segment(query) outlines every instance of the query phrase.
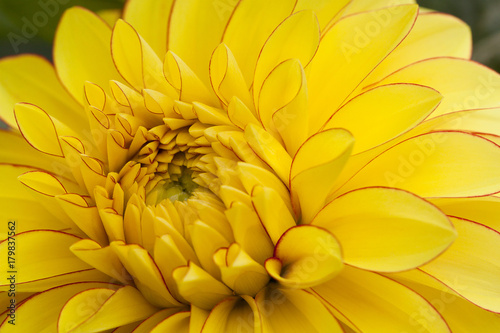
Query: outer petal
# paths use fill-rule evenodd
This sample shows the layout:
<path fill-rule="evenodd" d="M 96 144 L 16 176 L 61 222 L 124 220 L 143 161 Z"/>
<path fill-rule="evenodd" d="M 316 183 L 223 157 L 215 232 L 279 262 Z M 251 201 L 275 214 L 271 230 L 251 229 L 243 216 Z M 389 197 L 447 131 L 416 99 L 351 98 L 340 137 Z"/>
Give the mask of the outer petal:
<path fill-rule="evenodd" d="M 381 81 L 377 84 L 401 83 L 401 82 L 418 84 L 428 86 L 433 88 L 440 92 L 444 97 L 443 101 L 433 114 L 434 117 L 454 111 L 483 108 L 500 106 L 500 75 L 494 71 L 488 68 L 473 62 L 462 59 L 446 58 L 434 58 L 415 63 L 399 70 Z M 440 75 L 434 75 L 437 71 Z"/>
<path fill-rule="evenodd" d="M 5 221 L 15 221 L 17 234 L 27 231 L 37 229 L 53 229 L 58 230 L 67 229 L 67 225 L 60 221 L 49 211 L 45 209 L 43 205 L 33 198 L 30 194 L 31 190 L 25 187 L 22 183 L 17 180 L 17 177 L 22 174 L 33 170 L 32 168 L 5 164 L 0 164 L 0 217 Z M 7 238 L 7 229 L 1 231 L 0 235 L 2 240 Z"/>
<path fill-rule="evenodd" d="M 344 252 L 344 259 L 346 263 L 364 269 L 379 271 L 400 271 L 417 267 L 433 259 L 449 247 L 456 237 L 456 232 L 447 217 L 434 206 L 410 193 L 399 190 L 386 188 L 367 188 L 348 193 L 336 199 L 319 212 L 311 224 L 325 228 L 338 238 Z"/>
<path fill-rule="evenodd" d="M 500 318 L 498 315 L 480 308 L 469 302 L 461 297 L 441 282 L 418 270 L 391 275 L 389 276 L 396 279 L 417 292 L 430 302 L 441 314 L 449 325 L 452 332 L 457 333 L 479 332 L 490 333 L 495 333 L 500 331 Z M 421 319 L 417 317 L 416 320 Z"/>
<path fill-rule="evenodd" d="M 15 124 L 13 110 L 15 104 L 21 102 L 34 104 L 46 110 L 52 116 L 68 126 L 77 129 L 88 123 L 80 105 L 73 99 L 69 95 L 64 89 L 57 77 L 54 68 L 48 61 L 41 57 L 32 55 L 21 55 L 21 56 L 5 58 L 0 61 L 0 71 L 2 74 L 0 78 L 0 117 L 13 128 L 17 127 Z"/>
<path fill-rule="evenodd" d="M 79 238 L 66 233 L 46 230 L 46 231 L 38 230 L 17 234 L 15 241 L 23 246 L 19 246 L 16 252 L 16 262 L 14 268 L 19 271 L 16 282 L 17 284 L 16 289 L 21 292 L 26 291 L 38 291 L 47 289 L 58 285 L 62 282 L 66 283 L 80 281 L 106 281 L 110 278 L 98 272 L 90 266 L 73 255 L 69 249 L 72 244 L 79 240 Z M 8 241 L 3 241 L 0 245 L 0 250 L 3 256 L 7 259 L 8 249 Z M 8 289 L 8 285 L 1 285 L 2 290 Z M 6 270 L 3 274 L 8 274 Z M 6 281 L 5 277 L 2 281 Z"/>
<path fill-rule="evenodd" d="M 431 88 L 416 85 L 404 84 L 394 84 L 371 89 L 349 101 L 329 119 L 324 129 L 335 128 L 344 128 L 352 133 L 356 141 L 353 151 L 353 155 L 370 149 L 386 142 L 409 130 L 421 122 L 434 111 L 441 101 L 442 97 L 439 93 Z"/>
<path fill-rule="evenodd" d="M 168 83 L 163 73 L 163 63 L 148 44 L 137 32 L 131 25 L 122 20 L 118 20 L 115 25 L 112 35 L 111 44 L 112 57 L 118 71 L 136 90 L 141 91 L 144 89 L 152 89 L 174 98 L 178 97 L 175 91 Z"/>
<path fill-rule="evenodd" d="M 387 75 L 414 62 L 437 57 L 455 57 L 469 59 L 472 52 L 472 38 L 470 29 L 467 24 L 457 18 L 450 15 L 433 12 L 433 13 L 420 14 L 417 18 L 415 25 L 407 37 L 374 71 L 366 81 L 375 82 Z M 391 15 L 387 12 L 386 14 L 374 18 L 380 23 L 384 25 Z"/>
<path fill-rule="evenodd" d="M 94 288 L 118 288 L 109 283 L 101 282 L 88 282 L 84 283 L 75 283 L 56 287 L 52 289 L 46 290 L 29 298 L 20 304 L 16 310 L 16 325 L 11 325 L 5 320 L 0 327 L 2 332 L 31 332 L 50 333 L 57 332 L 57 320 L 61 310 L 66 302 L 77 293 Z M 82 304 L 87 311 L 90 304 Z"/>
<path fill-rule="evenodd" d="M 258 93 L 258 116 L 265 129 L 277 138 L 281 136 L 289 153 L 293 155 L 308 136 L 307 89 L 307 83 L 303 67 L 298 59 L 289 59 L 279 64 L 267 77 Z"/>
<path fill-rule="evenodd" d="M 500 232 L 472 221 L 452 218 L 453 222 L 458 231 L 459 237 L 449 250 L 434 261 L 420 268 L 436 278 L 467 299 L 479 306 L 491 311 L 500 312 L 500 287 L 498 280 L 500 273 L 500 249 L 498 245 L 500 241 Z"/>
<path fill-rule="evenodd" d="M 202 81 L 206 87 L 210 87 L 209 75 L 208 71 L 210 58 L 213 51 L 221 41 L 221 36 L 237 1 L 224 2 L 220 1 L 192 0 L 184 0 L 182 1 L 175 1 L 169 23 L 168 40 L 168 49 L 175 53 L 191 68 Z"/>
<path fill-rule="evenodd" d="M 333 20 L 352 0 L 339 0 L 335 1 L 325 0 L 318 0 L 314 1 L 304 0 L 298 0 L 295 9 L 296 13 L 298 11 L 312 9 L 315 13 L 318 19 L 321 29 L 325 28 L 329 22 Z"/>
<path fill-rule="evenodd" d="M 261 51 L 256 65 L 253 85 L 254 97 L 254 101 L 258 101 L 262 85 L 269 73 L 278 65 L 284 61 L 290 59 L 297 59 L 304 67 L 310 62 L 317 50 L 320 42 L 320 35 L 319 26 L 315 14 L 311 11 L 301 11 L 289 17 L 279 25 L 266 42 Z"/>
<path fill-rule="evenodd" d="M 21 135 L 15 132 L 11 131 L 0 130 L 0 163 L 6 163 L 20 165 L 32 166 L 38 169 L 42 169 L 58 175 L 70 176 L 70 170 L 63 158 L 51 156 L 38 151 L 31 146 Z"/>
<path fill-rule="evenodd" d="M 131 0 L 126 3 L 123 16 L 125 20 L 131 24 L 153 49 L 162 61 L 166 53 L 168 29 L 168 24 L 170 17 L 170 13 L 174 0 Z"/>
<path fill-rule="evenodd" d="M 148 303 L 143 297 L 138 290 L 131 286 L 125 286 L 117 290 L 105 288 L 96 288 L 80 292 L 67 301 L 60 313 L 58 323 L 58 332 L 62 333 L 93 332 L 100 332 L 104 330 L 121 326 L 146 318 L 158 310 Z M 82 304 L 87 304 L 85 311 L 82 311 Z"/>
<path fill-rule="evenodd" d="M 390 3 L 377 0 L 365 0 L 363 1 L 352 1 L 346 9 L 342 14 L 345 15 L 349 15 L 360 12 L 378 10 L 382 8 L 387 12 L 391 13 L 398 13 L 401 11 L 401 7 L 398 5 L 410 4 L 414 4 L 417 2 L 414 0 L 395 0 L 390 2 Z"/>
<path fill-rule="evenodd" d="M 57 72 L 64 85 L 75 98 L 83 104 L 85 104 L 84 95 L 84 82 L 90 81 L 100 86 L 109 94 L 109 80 L 119 80 L 120 76 L 116 70 L 112 60 L 110 50 L 111 30 L 107 24 L 96 15 L 89 11 L 79 7 L 75 7 L 66 11 L 61 19 L 55 38 L 54 45 L 54 61 Z"/>
<path fill-rule="evenodd" d="M 458 132 L 436 132 L 415 137 L 400 143 L 376 157 L 348 181 L 338 192 L 344 193 L 353 189 L 370 186 L 383 186 L 400 188 L 411 192 L 423 197 L 463 197 L 488 195 L 500 191 L 500 171 L 498 167 L 500 163 L 500 150 L 498 146 L 490 141 L 469 134 Z"/>
<path fill-rule="evenodd" d="M 59 139 L 57 130 L 53 119 L 42 109 L 34 105 L 22 103 L 16 105 L 14 114 L 16 123 L 23 136 L 30 145 L 37 150 L 47 154 L 59 157 L 63 156 L 62 148 Z"/>
<path fill-rule="evenodd" d="M 401 7 L 397 14 L 393 15 L 387 25 L 380 28 L 377 34 L 366 35 L 366 31 L 374 21 L 371 13 L 363 13 L 347 17 L 336 23 L 323 37 L 317 53 L 309 67 L 308 83 L 310 94 L 311 130 L 316 131 L 325 123 L 333 111 L 339 107 L 351 93 L 376 66 L 401 42 L 411 29 L 419 7 L 411 5 Z"/>
<path fill-rule="evenodd" d="M 250 87 L 252 82 L 256 63 L 263 45 L 274 30 L 285 18 L 291 14 L 295 6 L 296 0 L 267 1 L 265 0 L 241 0 L 235 10 L 231 17 L 224 32 L 223 41 L 233 53 L 242 71 L 248 86 Z"/>
<path fill-rule="evenodd" d="M 224 44 L 220 44 L 213 52 L 210 62 L 210 78 L 213 89 L 221 101 L 226 105 L 230 103 L 233 98 L 237 97 L 237 101 L 244 104 L 248 108 L 253 109 L 253 102 L 252 100 L 242 73 L 230 49 Z"/>
<path fill-rule="evenodd" d="M 321 333 L 332 332 L 343 332 L 335 318 L 321 303 L 318 299 L 311 294 L 303 290 L 282 290 L 270 287 L 260 292 L 255 298 L 262 320 L 263 333 L 270 333 L 277 332 L 290 333 L 299 331 L 302 332 L 316 332 Z"/>
<path fill-rule="evenodd" d="M 488 227 L 500 232 L 500 217 L 497 213 L 500 209 L 500 198 L 489 196 L 491 197 L 468 198 L 441 198 L 431 199 L 431 202 L 436 205 L 446 214 L 450 216 L 457 217 L 478 222 Z"/>
<path fill-rule="evenodd" d="M 450 333 L 449 328 L 435 308 L 419 295 L 410 289 L 394 281 L 374 273 L 346 266 L 342 273 L 334 279 L 320 286 L 315 287 L 314 291 L 328 304 L 330 310 L 334 311 L 337 317 L 357 332 L 371 333 L 386 332 L 425 332 L 434 333 L 443 332 Z"/>

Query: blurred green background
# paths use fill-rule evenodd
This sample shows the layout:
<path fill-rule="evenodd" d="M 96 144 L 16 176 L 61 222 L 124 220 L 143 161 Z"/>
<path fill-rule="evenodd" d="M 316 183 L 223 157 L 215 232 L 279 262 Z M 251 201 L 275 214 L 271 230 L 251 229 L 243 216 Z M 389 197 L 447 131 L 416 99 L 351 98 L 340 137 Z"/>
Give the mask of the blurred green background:
<path fill-rule="evenodd" d="M 22 53 L 37 53 L 51 59 L 51 43 L 57 23 L 64 9 L 77 5 L 86 7 L 94 11 L 121 8 L 126 0 L 0 0 L 0 57 Z M 473 32 L 475 49 L 473 58 L 500 72 L 500 0 L 417 0 L 421 6 L 452 14 L 462 19 L 469 24 Z"/>

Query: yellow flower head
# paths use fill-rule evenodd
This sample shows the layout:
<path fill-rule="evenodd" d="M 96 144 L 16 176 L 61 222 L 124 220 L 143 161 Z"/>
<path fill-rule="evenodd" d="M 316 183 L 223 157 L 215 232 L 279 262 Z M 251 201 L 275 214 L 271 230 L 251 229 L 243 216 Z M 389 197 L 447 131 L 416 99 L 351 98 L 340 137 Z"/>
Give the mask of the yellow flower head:
<path fill-rule="evenodd" d="M 54 65 L 30 54 L 0 60 L 0 115 L 11 129 L 0 132 L 0 215 L 5 224 L 0 245 L 2 321 L 0 332 L 383 332 L 500 332 L 500 200 L 495 194 L 500 192 L 500 75 L 470 60 L 471 46 L 469 27 L 453 17 L 421 9 L 411 0 L 128 0 L 123 16 L 112 28 L 97 15 L 79 7 L 69 9 L 62 18 L 54 42 Z"/>

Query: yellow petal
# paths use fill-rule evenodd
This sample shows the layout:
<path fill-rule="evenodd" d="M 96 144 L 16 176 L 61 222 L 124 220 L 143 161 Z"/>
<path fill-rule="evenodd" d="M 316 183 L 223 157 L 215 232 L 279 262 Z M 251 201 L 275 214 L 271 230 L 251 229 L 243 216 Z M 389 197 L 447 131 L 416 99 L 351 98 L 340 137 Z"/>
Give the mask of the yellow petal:
<path fill-rule="evenodd" d="M 234 297 L 232 298 L 228 298 L 218 304 L 211 311 L 202 329 L 201 333 L 223 332 L 256 333 L 261 332 L 260 315 L 256 306 L 253 298 L 247 297 L 242 298 L 238 297 Z"/>
<path fill-rule="evenodd" d="M 131 286 L 125 286 L 117 290 L 102 288 L 98 288 L 84 291 L 77 294 L 67 301 L 61 311 L 58 322 L 58 332 L 65 333 L 76 332 L 99 332 L 131 323 L 146 318 L 158 310 L 149 304 L 142 296 L 138 290 Z M 94 304 L 91 308 L 82 311 L 82 304 Z"/>
<path fill-rule="evenodd" d="M 378 9 L 384 8 L 386 13 L 387 12 L 390 14 L 396 14 L 400 12 L 404 7 L 399 6 L 401 5 L 410 4 L 414 4 L 417 2 L 414 0 L 395 0 L 390 2 L 390 4 L 376 0 L 365 0 L 363 1 L 353 1 L 348 5 L 346 9 L 342 14 L 345 16 L 360 12 L 369 11 L 380 10 Z"/>
<path fill-rule="evenodd" d="M 305 288 L 314 286 L 325 282 L 331 279 L 340 272 L 343 267 L 342 255 L 340 245 L 333 235 L 328 231 L 314 226 L 304 225 L 289 229 L 288 231 L 284 233 L 276 245 L 274 257 L 267 260 L 265 264 L 267 272 L 281 284 L 289 288 Z M 300 243 L 300 247 L 296 246 Z"/>
<path fill-rule="evenodd" d="M 256 92 L 256 98 L 258 98 L 258 116 L 265 129 L 275 137 L 279 138 L 281 133 L 287 149 L 293 152 L 304 141 L 308 134 L 307 91 L 307 84 L 304 70 L 299 60 L 295 59 L 290 59 L 279 64 L 267 77 L 263 83 L 262 89 Z M 297 130 L 293 137 L 290 132 Z"/>
<path fill-rule="evenodd" d="M 308 94 L 306 75 L 302 67 L 297 60 L 293 59 L 284 63 L 283 66 L 290 66 L 296 68 L 298 75 L 293 75 L 287 78 L 290 82 L 281 88 L 290 89 L 296 93 L 291 100 L 285 99 L 286 106 L 280 98 L 287 95 L 289 91 L 282 93 L 278 88 L 274 94 L 274 99 L 277 100 L 279 108 L 276 112 L 272 102 L 268 111 L 273 111 L 272 116 L 272 122 L 284 142 L 286 148 L 290 155 L 293 156 L 308 136 L 309 130 L 309 117 L 307 112 Z M 262 105 L 260 110 L 266 106 Z M 289 84 L 295 88 L 290 88 Z M 294 71 L 290 68 L 292 73 Z"/>
<path fill-rule="evenodd" d="M 175 53 L 185 61 L 187 65 L 191 68 L 208 88 L 210 85 L 209 74 L 208 70 L 209 66 L 209 61 L 213 51 L 220 43 L 223 32 L 227 22 L 237 2 L 233 1 L 229 2 L 217 2 L 201 0 L 187 0 L 183 1 L 176 1 L 173 6 L 172 13 L 169 21 L 168 44 L 168 49 Z"/>
<path fill-rule="evenodd" d="M 18 181 L 17 177 L 22 174 L 34 170 L 31 168 L 5 164 L 0 164 L 0 217 L 7 221 L 12 221 L 14 217 L 16 221 L 22 221 L 22 224 L 16 223 L 16 231 L 19 233 L 36 229 L 45 229 L 60 230 L 68 228 L 67 224 L 59 220 L 30 194 L 31 190 Z M 7 228 L 0 233 L 2 240 L 7 238 Z"/>
<path fill-rule="evenodd" d="M 224 32 L 223 41 L 233 53 L 239 65 L 249 88 L 252 84 L 255 67 L 260 52 L 264 44 L 271 34 L 282 21 L 293 12 L 296 0 L 275 1 L 255 0 L 242 0 L 238 4 L 231 17 Z M 259 25 L 254 23 L 259 21 Z"/>
<path fill-rule="evenodd" d="M 70 170 L 65 161 L 61 157 L 51 156 L 36 150 L 18 133 L 12 131 L 0 130 L 0 163 L 8 163 L 18 165 L 27 165 L 35 167 L 39 169 L 45 170 L 54 174 L 69 177 L 71 177 Z"/>
<path fill-rule="evenodd" d="M 160 307 L 171 307 L 181 305 L 178 301 L 173 298 L 157 266 L 148 252 L 137 244 L 128 244 L 126 245 L 122 242 L 117 241 L 111 243 L 111 246 L 120 259 L 120 261 L 134 279 L 137 287 L 150 303 L 154 304 Z"/>
<path fill-rule="evenodd" d="M 254 296 L 266 285 L 270 278 L 263 266 L 251 258 L 242 248 L 239 244 L 234 243 L 228 248 L 221 248 L 213 255 L 213 259 L 221 271 L 221 280 L 237 294 Z"/>
<path fill-rule="evenodd" d="M 335 24 L 323 37 L 317 53 L 309 66 L 308 84 L 310 94 L 311 130 L 315 131 L 323 125 L 336 108 L 340 106 L 351 93 L 373 69 L 383 59 L 403 40 L 410 30 L 415 20 L 418 10 L 417 5 L 407 5 L 400 8 L 397 13 L 391 16 L 391 20 L 384 26 L 377 24 L 372 15 L 380 14 L 380 11 L 358 14 L 346 17 Z M 369 30 L 375 25 L 376 30 Z M 329 93 L 335 90 L 335 94 Z"/>
<path fill-rule="evenodd" d="M 498 136 L 500 136 L 500 129 L 495 125 L 500 119 L 500 108 L 486 108 L 488 109 L 483 109 L 459 111 L 446 114 L 430 119 L 419 126 L 411 133 L 423 133 L 432 131 L 447 130 L 454 130 L 475 133 L 486 133 Z"/>
<path fill-rule="evenodd" d="M 309 223 L 317 212 L 324 206 L 328 194 L 331 190 L 335 181 L 349 158 L 354 144 L 354 140 L 351 134 L 347 131 L 343 129 L 331 129 L 316 134 L 308 139 L 300 148 L 294 157 L 290 171 L 292 199 L 297 216 L 300 207 L 302 215 L 301 223 Z"/>
<path fill-rule="evenodd" d="M 234 96 L 238 98 L 249 108 L 253 108 L 253 103 L 242 73 L 230 49 L 224 44 L 220 44 L 213 53 L 210 62 L 210 77 L 212 86 L 221 101 L 227 106 Z"/>
<path fill-rule="evenodd" d="M 89 239 L 85 239 L 73 244 L 70 249 L 78 258 L 87 263 L 93 267 L 125 284 L 129 283 L 130 277 L 121 263 L 119 259 L 110 246 L 103 247 L 94 241 Z"/>
<path fill-rule="evenodd" d="M 110 27 L 95 14 L 87 10 L 80 7 L 73 7 L 65 12 L 59 24 L 54 43 L 54 62 L 59 77 L 74 98 L 84 104 L 84 93 L 83 89 L 85 81 L 90 81 L 100 86 L 109 94 L 109 80 L 119 80 L 120 76 L 116 70 L 111 57 L 110 45 L 111 33 Z M 75 62 L 80 65 L 74 66 Z M 74 37 L 79 35 L 79 39 Z"/>
<path fill-rule="evenodd" d="M 444 97 L 442 102 L 433 114 L 434 117 L 455 111 L 493 107 L 498 107 L 500 79 L 500 75 L 494 71 L 481 65 L 467 60 L 442 57 L 444 58 L 428 59 L 405 67 L 384 79 L 379 84 L 402 83 L 400 82 L 418 84 L 432 87 L 441 93 Z M 441 75 L 434 75 L 437 71 Z"/>
<path fill-rule="evenodd" d="M 256 186 L 264 184 L 268 187 L 272 188 L 277 191 L 283 201 L 287 206 L 290 211 L 292 211 L 292 207 L 288 190 L 286 186 L 281 182 L 277 176 L 269 171 L 254 165 L 246 163 L 238 163 L 238 173 L 245 189 L 250 195 Z"/>
<path fill-rule="evenodd" d="M 48 61 L 41 57 L 33 55 L 20 55 L 20 56 L 5 58 L 0 61 L 0 71 L 2 75 L 0 79 L 0 116 L 11 128 L 16 128 L 13 111 L 15 103 L 21 102 L 34 104 L 47 111 L 49 114 L 68 126 L 75 129 L 86 128 L 86 121 L 85 116 L 81 107 L 64 89 L 57 77 L 54 68 Z M 33 73 L 37 73 L 36 77 Z"/>
<path fill-rule="evenodd" d="M 0 201 L 0 217 L 8 226 L 8 221 L 16 221 L 16 233 L 20 233 L 37 229 L 52 230 L 65 230 L 70 232 L 76 232 L 76 230 L 68 230 L 68 225 L 60 221 L 39 203 L 30 197 L 23 199 L 22 198 L 2 197 Z M 4 231 L 0 231 L 0 240 L 7 239 L 9 230 L 6 227 Z M 0 188 L 3 193 L 12 191 L 12 187 L 3 186 L 4 182 Z M 0 168 L 0 172 L 3 172 L 3 168 Z M 17 221 L 22 221 L 22 223 L 17 223 Z"/>
<path fill-rule="evenodd" d="M 63 281 L 67 283 L 83 281 L 106 281 L 110 279 L 103 274 L 98 273 L 90 266 L 76 257 L 68 248 L 80 239 L 78 237 L 62 232 L 43 230 L 45 231 L 37 230 L 16 235 L 16 243 L 25 245 L 18 247 L 15 254 L 16 258 L 15 268 L 18 272 L 16 282 L 17 283 L 16 290 L 20 292 L 27 291 L 36 291 L 45 290 L 58 285 Z M 3 241 L 0 245 L 0 251 L 7 259 L 8 249 L 8 241 Z M 90 280 L 83 280 L 83 275 L 78 273 L 88 273 L 93 275 L 93 277 L 83 274 Z M 8 285 L 2 284 L 0 288 L 4 290 L 8 289 Z M 3 274 L 9 274 L 5 270 Z M 7 281 L 5 275 L 3 281 Z"/>
<path fill-rule="evenodd" d="M 397 187 L 411 192 L 423 197 L 458 197 L 483 196 L 500 191 L 500 172 L 498 168 L 500 161 L 500 150 L 498 146 L 489 141 L 476 136 L 458 132 L 437 132 L 412 138 L 397 145 L 378 156 L 363 168 L 341 189 L 342 193 L 358 188 L 376 186 Z"/>
<path fill-rule="evenodd" d="M 114 62 L 121 75 L 135 88 L 141 92 L 144 88 L 156 90 L 173 98 L 176 97 L 175 91 L 167 82 L 162 72 L 163 68 L 163 63 L 148 44 L 136 31 L 131 25 L 122 20 L 118 20 L 113 30 L 111 42 L 111 50 Z"/>
<path fill-rule="evenodd" d="M 315 13 L 318 19 L 320 27 L 323 30 L 327 25 L 331 21 L 343 10 L 345 6 L 349 4 L 350 0 L 339 0 L 335 1 L 325 0 L 317 0 L 313 2 L 306 0 L 298 0 L 295 8 L 295 12 L 312 9 Z"/>
<path fill-rule="evenodd" d="M 28 104 L 17 104 L 15 110 L 15 116 L 19 129 L 26 141 L 36 149 L 47 154 L 57 156 L 63 156 L 62 150 L 53 120 L 45 111 L 36 106 Z"/>
<path fill-rule="evenodd" d="M 42 194 L 53 197 L 58 195 L 62 195 L 67 193 L 67 191 L 63 185 L 60 180 L 48 173 L 40 171 L 34 170 L 35 171 L 30 171 L 23 174 L 18 177 L 18 180 L 26 186 Z"/>
<path fill-rule="evenodd" d="M 343 332 L 334 316 L 325 308 L 318 298 L 304 290 L 284 290 L 268 287 L 259 293 L 256 297 L 256 302 L 262 319 L 263 333 L 281 332 L 285 333 L 298 332 L 318 332 L 322 333 L 331 332 Z"/>
<path fill-rule="evenodd" d="M 295 220 L 291 213 L 279 196 L 279 195 L 273 188 L 258 186 L 252 190 L 252 201 L 254 209 L 271 240 L 276 244 L 284 232 L 290 228 L 296 225 Z"/>
<path fill-rule="evenodd" d="M 113 285 L 108 282 L 79 282 L 65 285 L 61 285 L 54 288 L 46 290 L 40 293 L 35 295 L 18 306 L 16 310 L 16 325 L 11 325 L 5 320 L 0 327 L 3 332 L 31 332 L 48 333 L 57 332 L 58 328 L 57 323 L 60 312 L 66 302 L 76 294 L 86 290 L 90 290 L 96 288 L 111 288 Z"/>
<path fill-rule="evenodd" d="M 194 101 L 216 106 L 218 104 L 218 100 L 213 93 L 208 90 L 209 85 L 204 84 L 196 74 L 181 58 L 172 51 L 169 50 L 165 58 L 164 67 L 164 73 L 169 84 L 175 88 L 179 92 L 181 101 L 189 103 Z"/>
<path fill-rule="evenodd" d="M 474 332 L 495 333 L 500 330 L 500 317 L 496 314 L 480 308 L 459 296 L 444 284 L 419 270 L 414 270 L 404 273 L 392 274 L 389 276 L 401 282 L 428 300 L 440 313 L 449 325 L 452 332 L 461 333 Z M 420 313 L 414 320 L 421 319 Z"/>
<path fill-rule="evenodd" d="M 173 273 L 174 280 L 176 281 L 180 294 L 188 301 L 192 304 L 203 309 L 210 310 L 219 302 L 227 297 L 232 295 L 232 291 L 221 282 L 216 279 L 194 263 L 190 262 L 188 266 L 183 266 L 176 269 Z"/>
<path fill-rule="evenodd" d="M 188 226 L 187 231 L 189 233 L 193 247 L 204 270 L 216 278 L 220 278 L 220 270 L 214 262 L 213 259 L 213 254 L 220 248 L 229 246 L 229 241 L 224 238 L 218 231 L 199 220 L 192 225 Z"/>
<path fill-rule="evenodd" d="M 435 13 L 422 14 L 420 13 L 410 33 L 394 51 L 372 72 L 367 80 L 373 82 L 377 81 L 397 70 L 415 62 L 436 57 L 447 57 L 470 58 L 472 49 L 472 40 L 469 26 L 458 18 L 447 14 Z M 379 23 L 384 24 L 390 19 L 390 12 L 386 12 L 385 14 L 375 17 Z"/>
<path fill-rule="evenodd" d="M 346 266 L 340 275 L 334 279 L 320 286 L 314 287 L 314 291 L 328 304 L 331 311 L 348 326 L 357 332 L 425 332 L 434 333 L 443 332 L 450 333 L 449 328 L 435 308 L 422 297 L 410 289 L 390 279 L 374 273 Z"/>
<path fill-rule="evenodd" d="M 235 96 L 230 102 L 228 106 L 228 116 L 232 123 L 236 126 L 243 130 L 247 125 L 251 123 L 255 125 L 260 125 L 260 123 L 257 119 L 255 115 L 248 106 L 243 103 L 239 98 Z"/>
<path fill-rule="evenodd" d="M 338 238 L 344 252 L 344 260 L 347 264 L 368 270 L 381 271 L 398 271 L 411 269 L 426 263 L 435 258 L 451 245 L 457 234 L 447 217 L 436 207 L 410 193 L 399 190 L 386 188 L 367 188 L 348 193 L 336 199 L 319 212 L 311 224 L 325 228 Z"/>
<path fill-rule="evenodd" d="M 193 305 L 191 305 L 191 313 L 190 322 L 189 333 L 200 333 L 206 320 L 209 314 L 209 311 L 205 310 L 202 309 Z"/>
<path fill-rule="evenodd" d="M 498 276 L 500 276 L 500 250 L 497 245 L 500 239 L 500 232 L 475 222 L 456 218 L 451 218 L 459 234 L 454 244 L 442 256 L 420 269 L 441 281 L 462 296 L 477 305 L 489 311 L 500 312 L 500 287 L 498 283 Z"/>
<path fill-rule="evenodd" d="M 500 198 L 491 196 L 487 197 L 469 198 L 439 198 L 431 199 L 430 201 L 446 214 L 450 216 L 461 218 L 474 221 L 500 232 L 500 218 L 496 213 L 500 207 Z"/>
<path fill-rule="evenodd" d="M 190 313 L 186 311 L 182 311 L 184 312 L 179 312 L 170 316 L 155 326 L 150 332 L 151 333 L 174 332 L 185 333 L 189 333 L 190 327 Z"/>
<path fill-rule="evenodd" d="M 290 168 L 292 159 L 282 145 L 270 134 L 263 129 L 250 123 L 245 130 L 245 138 L 252 149 L 265 163 L 269 165 L 280 178 L 284 184 L 288 184 Z"/>
<path fill-rule="evenodd" d="M 384 143 L 411 129 L 430 115 L 440 102 L 442 97 L 439 93 L 431 88 L 408 84 L 395 84 L 380 87 L 367 91 L 348 102 L 330 118 L 325 128 L 344 128 L 352 133 L 356 141 L 353 151 L 354 154 L 365 151 Z"/>
<path fill-rule="evenodd" d="M 245 252 L 249 254 L 254 260 L 261 264 L 263 264 L 266 259 L 272 256 L 274 246 L 266 231 L 260 221 L 255 211 L 246 205 L 240 202 L 235 202 L 232 207 L 226 210 L 225 213 L 232 227 L 235 239 Z"/>
<path fill-rule="evenodd" d="M 313 11 L 305 10 L 297 13 L 289 17 L 276 28 L 264 45 L 259 55 L 255 70 L 253 86 L 254 94 L 254 100 L 258 101 L 259 94 L 263 83 L 274 68 L 284 61 L 292 58 L 297 60 L 304 67 L 309 63 L 316 52 L 320 41 L 320 34 L 318 21 Z"/>
<path fill-rule="evenodd" d="M 123 16 L 125 21 L 129 22 L 146 41 L 152 48 L 162 61 L 166 53 L 169 15 L 174 1 L 172 0 L 165 1 L 161 0 L 133 0 L 127 2 L 125 7 Z"/>
<path fill-rule="evenodd" d="M 155 327 L 161 322 L 179 311 L 179 308 L 168 308 L 157 312 L 139 324 L 133 331 L 135 333 L 151 333 L 151 330 Z"/>
<path fill-rule="evenodd" d="M 195 115 L 201 123 L 205 124 L 218 125 L 232 125 L 228 117 L 226 112 L 218 108 L 211 107 L 200 103 L 195 102 L 193 103 Z"/>

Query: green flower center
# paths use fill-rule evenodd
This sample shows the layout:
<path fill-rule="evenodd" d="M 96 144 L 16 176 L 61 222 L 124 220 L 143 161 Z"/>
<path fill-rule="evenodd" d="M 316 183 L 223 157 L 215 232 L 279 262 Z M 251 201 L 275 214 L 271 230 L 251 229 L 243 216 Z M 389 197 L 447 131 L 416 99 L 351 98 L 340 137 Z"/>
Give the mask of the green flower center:
<path fill-rule="evenodd" d="M 158 184 L 153 191 L 157 191 L 157 203 L 158 203 L 166 199 L 168 199 L 173 202 L 176 201 L 185 201 L 190 198 L 193 192 L 199 185 L 194 182 L 192 178 L 192 171 L 185 167 L 182 167 L 181 174 L 171 175 L 170 179 L 165 181 Z"/>

